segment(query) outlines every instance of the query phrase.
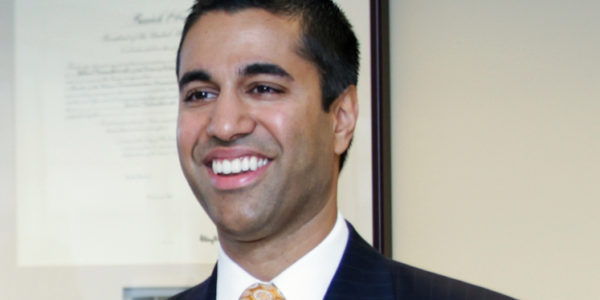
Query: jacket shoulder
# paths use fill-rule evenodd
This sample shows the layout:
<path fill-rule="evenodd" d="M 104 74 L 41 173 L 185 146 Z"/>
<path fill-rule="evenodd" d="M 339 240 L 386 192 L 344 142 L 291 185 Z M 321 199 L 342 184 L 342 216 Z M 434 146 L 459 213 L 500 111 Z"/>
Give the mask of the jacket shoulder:
<path fill-rule="evenodd" d="M 467 299 L 506 300 L 515 299 L 510 297 L 488 289 L 452 278 L 421 269 L 399 262 L 386 259 L 386 263 L 387 267 L 390 271 L 395 292 L 395 294 L 404 297 L 410 296 L 406 299 L 443 299 L 450 300 Z"/>
<path fill-rule="evenodd" d="M 407 264 L 392 260 L 383 256 L 370 245 L 349 225 L 350 235 L 344 256 L 329 291 L 332 299 L 368 299 L 376 294 L 378 299 L 406 299 L 410 300 L 423 299 L 450 300 L 473 300 L 477 299 L 496 300 L 508 300 L 512 298 L 482 287 L 411 266 Z M 368 295 L 360 295 L 365 290 L 369 291 Z"/>

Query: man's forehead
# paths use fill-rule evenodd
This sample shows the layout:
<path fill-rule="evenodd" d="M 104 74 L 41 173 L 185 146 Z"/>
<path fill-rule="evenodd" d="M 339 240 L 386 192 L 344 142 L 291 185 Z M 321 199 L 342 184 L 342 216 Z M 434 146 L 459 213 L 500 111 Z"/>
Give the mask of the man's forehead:
<path fill-rule="evenodd" d="M 286 27 L 291 29 L 298 30 L 301 28 L 300 24 L 301 19 L 297 16 L 280 13 L 274 13 L 262 8 L 245 8 L 237 10 L 229 11 L 223 9 L 217 10 L 212 10 L 204 13 L 198 18 L 192 28 L 202 22 L 204 27 L 207 24 L 211 24 L 216 26 L 220 26 L 222 22 L 229 21 L 236 21 L 241 24 L 250 24 L 259 22 L 268 26 L 277 27 L 277 28 Z"/>
<path fill-rule="evenodd" d="M 280 48 L 285 46 L 285 42 L 296 48 L 302 44 L 301 40 L 302 32 L 300 24 L 296 19 L 274 14 L 262 9 L 257 9 L 253 8 L 230 12 L 222 10 L 211 11 L 204 14 L 192 25 L 186 34 L 182 44 L 182 49 L 193 43 L 211 47 L 210 43 L 228 41 L 245 42 L 250 45 L 255 44 L 264 44 L 265 41 L 274 42 L 265 46 Z M 232 49 L 221 49 L 224 50 L 234 50 Z"/>
<path fill-rule="evenodd" d="M 287 17 L 273 14 L 265 10 L 252 8 L 233 12 L 228 12 L 221 10 L 207 12 L 193 25 L 187 34 L 182 45 L 180 62 L 183 73 L 196 69 L 203 69 L 212 73 L 211 68 L 217 65 L 222 68 L 222 61 L 215 60 L 228 56 L 229 72 L 235 72 L 243 75 L 257 70 L 266 71 L 265 66 L 269 65 L 278 66 L 279 68 L 269 68 L 268 73 L 286 74 L 291 78 L 285 69 L 281 59 L 291 54 L 296 58 L 312 64 L 301 53 L 300 27 L 298 22 Z M 280 68 L 280 73 L 273 71 Z"/>

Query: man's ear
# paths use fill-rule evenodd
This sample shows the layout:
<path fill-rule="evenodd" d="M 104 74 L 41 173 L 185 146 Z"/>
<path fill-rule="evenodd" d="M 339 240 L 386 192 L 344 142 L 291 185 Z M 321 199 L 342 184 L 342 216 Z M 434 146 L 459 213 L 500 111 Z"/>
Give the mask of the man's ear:
<path fill-rule="evenodd" d="M 336 154 L 340 155 L 347 150 L 353 137 L 354 131 L 358 116 L 358 103 L 356 87 L 355 85 L 351 85 L 341 93 L 331 106 L 331 112 L 333 117 L 334 139 L 334 150 Z"/>

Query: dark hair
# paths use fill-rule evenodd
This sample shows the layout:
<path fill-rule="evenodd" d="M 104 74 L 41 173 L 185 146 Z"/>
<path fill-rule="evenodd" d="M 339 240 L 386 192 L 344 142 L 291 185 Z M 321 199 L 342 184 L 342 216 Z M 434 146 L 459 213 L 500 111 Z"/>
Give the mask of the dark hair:
<path fill-rule="evenodd" d="M 333 102 L 348 86 L 357 84 L 359 64 L 359 58 L 358 41 L 349 22 L 337 5 L 330 0 L 196 0 L 185 22 L 177 55 L 176 72 L 179 76 L 181 47 L 188 32 L 201 16 L 207 12 L 220 10 L 233 13 L 245 9 L 256 8 L 263 9 L 276 15 L 284 15 L 296 18 L 301 21 L 302 34 L 299 54 L 316 65 L 319 71 L 322 97 L 322 107 L 327 112 Z M 347 154 L 347 149 L 340 157 L 340 170 L 343 165 Z"/>

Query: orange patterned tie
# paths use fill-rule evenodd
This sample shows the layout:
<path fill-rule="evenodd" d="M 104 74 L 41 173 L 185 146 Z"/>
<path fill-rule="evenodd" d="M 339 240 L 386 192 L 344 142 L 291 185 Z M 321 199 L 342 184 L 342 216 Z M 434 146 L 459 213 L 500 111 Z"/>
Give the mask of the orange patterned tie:
<path fill-rule="evenodd" d="M 282 294 L 279 289 L 272 284 L 268 284 L 256 283 L 247 288 L 242 294 L 238 300 L 286 300 Z"/>

